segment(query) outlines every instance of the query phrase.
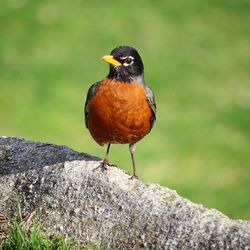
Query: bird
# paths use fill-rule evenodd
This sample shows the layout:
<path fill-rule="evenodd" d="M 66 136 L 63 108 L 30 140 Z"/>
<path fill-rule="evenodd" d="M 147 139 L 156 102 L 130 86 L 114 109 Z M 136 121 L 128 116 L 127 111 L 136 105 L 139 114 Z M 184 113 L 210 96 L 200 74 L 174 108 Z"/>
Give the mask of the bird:
<path fill-rule="evenodd" d="M 109 74 L 101 80 L 91 85 L 87 93 L 84 109 L 85 124 L 94 140 L 101 146 L 107 145 L 106 153 L 99 167 L 106 171 L 109 164 L 108 158 L 111 144 L 129 144 L 129 149 L 132 161 L 133 169 L 133 177 L 138 178 L 136 170 L 135 157 L 135 144 L 150 132 L 156 120 L 156 106 L 154 93 L 150 87 L 145 84 L 144 79 L 144 66 L 141 57 L 135 48 L 123 45 L 113 49 L 109 55 L 105 55 L 101 59 L 109 64 Z"/>

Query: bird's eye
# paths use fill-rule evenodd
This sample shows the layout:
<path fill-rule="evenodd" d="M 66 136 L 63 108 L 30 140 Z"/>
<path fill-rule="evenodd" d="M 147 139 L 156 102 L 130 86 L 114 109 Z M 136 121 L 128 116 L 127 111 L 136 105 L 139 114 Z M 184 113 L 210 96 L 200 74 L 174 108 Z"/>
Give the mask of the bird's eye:
<path fill-rule="evenodd" d="M 125 62 L 128 64 L 130 64 L 132 61 L 133 60 L 129 57 L 128 57 Z"/>
<path fill-rule="evenodd" d="M 134 60 L 135 59 L 131 56 L 124 58 L 125 59 L 123 64 L 124 66 L 128 66 L 132 64 L 133 64 Z"/>

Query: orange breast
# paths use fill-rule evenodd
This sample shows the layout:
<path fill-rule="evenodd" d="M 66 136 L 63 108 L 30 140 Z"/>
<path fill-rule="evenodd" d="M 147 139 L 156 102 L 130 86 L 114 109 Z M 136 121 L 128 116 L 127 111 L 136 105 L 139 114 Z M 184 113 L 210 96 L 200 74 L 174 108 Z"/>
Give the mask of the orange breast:
<path fill-rule="evenodd" d="M 88 127 L 91 134 L 95 141 L 101 145 L 108 143 L 130 143 L 138 141 L 148 133 L 150 129 L 150 120 L 152 113 L 146 99 L 144 86 L 142 84 L 134 83 L 125 83 L 112 80 L 104 80 L 98 86 L 95 94 L 89 102 L 88 107 L 89 112 L 88 119 Z"/>

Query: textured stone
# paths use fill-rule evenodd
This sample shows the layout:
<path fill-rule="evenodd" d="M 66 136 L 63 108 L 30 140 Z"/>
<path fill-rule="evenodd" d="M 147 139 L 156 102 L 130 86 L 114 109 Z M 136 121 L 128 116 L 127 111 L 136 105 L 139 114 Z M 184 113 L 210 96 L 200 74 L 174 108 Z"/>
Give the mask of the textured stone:
<path fill-rule="evenodd" d="M 64 146 L 54 145 L 49 143 L 33 142 L 18 138 L 0 137 L 0 211 L 12 217 L 16 213 L 17 205 L 17 196 L 20 201 L 25 216 L 36 210 L 36 215 L 40 220 L 42 229 L 46 232 L 57 232 L 72 236 L 84 242 L 92 242 L 98 245 L 120 249 L 250 249 L 250 221 L 232 220 L 215 209 L 208 209 L 181 197 L 173 190 L 154 184 L 146 184 L 136 179 L 130 179 L 126 173 L 115 167 L 110 167 L 104 173 L 100 169 L 92 171 L 98 166 L 100 159 L 83 153 L 79 153 Z"/>

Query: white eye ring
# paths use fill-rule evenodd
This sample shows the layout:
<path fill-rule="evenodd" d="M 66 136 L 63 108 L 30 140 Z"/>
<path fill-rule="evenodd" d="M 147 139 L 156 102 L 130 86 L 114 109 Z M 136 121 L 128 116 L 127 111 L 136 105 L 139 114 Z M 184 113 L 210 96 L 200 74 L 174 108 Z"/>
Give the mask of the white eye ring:
<path fill-rule="evenodd" d="M 123 66 L 128 66 L 133 64 L 134 62 L 134 57 L 130 56 L 126 57 L 120 58 L 124 60 L 130 59 L 130 62 L 129 63 L 125 61 L 123 64 Z"/>

